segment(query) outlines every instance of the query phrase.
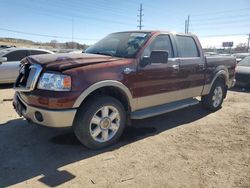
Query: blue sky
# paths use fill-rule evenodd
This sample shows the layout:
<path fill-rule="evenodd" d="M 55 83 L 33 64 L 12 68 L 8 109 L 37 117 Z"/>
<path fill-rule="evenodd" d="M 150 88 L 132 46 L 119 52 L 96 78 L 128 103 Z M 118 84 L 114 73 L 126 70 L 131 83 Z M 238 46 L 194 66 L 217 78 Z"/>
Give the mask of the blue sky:
<path fill-rule="evenodd" d="M 74 23 L 74 41 L 90 44 L 112 32 L 127 30 L 137 30 L 138 9 L 141 2 L 143 5 L 143 21 L 144 29 L 157 29 L 184 32 L 184 22 L 188 15 L 190 15 L 190 31 L 196 34 L 204 40 L 208 41 L 219 41 L 212 38 L 226 36 L 225 40 L 229 40 L 236 36 L 245 43 L 246 34 L 250 32 L 250 0 L 236 0 L 238 1 L 221 0 L 198 1 L 192 0 L 187 1 L 181 0 L 169 1 L 171 0 L 126 0 L 122 1 L 118 0 L 0 0 L 0 8 L 1 12 L 0 25 L 0 37 L 8 37 L 28 39 L 36 41 L 50 41 L 53 39 L 60 41 L 70 41 L 72 36 L 72 19 Z M 46 35 L 57 36 L 62 38 L 28 35 L 30 34 L 19 33 L 3 30 L 4 29 Z"/>

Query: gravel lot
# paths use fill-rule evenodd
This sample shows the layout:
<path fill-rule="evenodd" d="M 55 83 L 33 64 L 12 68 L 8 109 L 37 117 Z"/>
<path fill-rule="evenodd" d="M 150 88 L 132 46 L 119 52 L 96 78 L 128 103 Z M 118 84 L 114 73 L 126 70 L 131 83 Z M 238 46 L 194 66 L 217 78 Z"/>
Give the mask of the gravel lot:
<path fill-rule="evenodd" d="M 12 107 L 11 99 L 14 93 L 10 87 L 2 86 L 0 90 L 0 187 L 10 186 L 19 187 L 44 187 L 60 185 L 66 187 L 190 187 L 250 187 L 250 91 L 229 91 L 222 109 L 214 113 L 210 113 L 204 110 L 198 105 L 174 112 L 140 121 L 133 121 L 133 127 L 127 128 L 119 143 L 112 147 L 98 151 L 92 151 L 87 149 L 78 142 L 70 129 L 55 129 L 29 124 L 21 118 L 17 116 Z"/>

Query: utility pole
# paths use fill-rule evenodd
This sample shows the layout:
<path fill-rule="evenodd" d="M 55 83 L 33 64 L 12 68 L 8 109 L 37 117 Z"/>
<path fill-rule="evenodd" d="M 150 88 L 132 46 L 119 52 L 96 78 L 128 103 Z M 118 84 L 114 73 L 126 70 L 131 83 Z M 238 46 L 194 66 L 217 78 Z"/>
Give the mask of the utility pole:
<path fill-rule="evenodd" d="M 143 26 L 142 25 L 142 17 L 145 15 L 142 14 L 143 8 L 142 9 L 142 4 L 140 4 L 140 9 L 137 11 L 139 11 L 139 15 L 137 15 L 139 18 L 138 23 L 139 21 L 139 25 L 136 27 L 140 28 L 138 29 L 141 30 Z"/>
<path fill-rule="evenodd" d="M 250 33 L 248 36 L 248 43 L 247 48 L 247 52 L 249 52 L 250 45 L 249 47 L 250 43 Z"/>
<path fill-rule="evenodd" d="M 74 49 L 74 18 L 72 16 L 72 49 Z"/>
<path fill-rule="evenodd" d="M 185 33 L 187 33 L 187 20 L 185 20 Z"/>
<path fill-rule="evenodd" d="M 190 20 L 190 16 L 188 16 L 187 22 L 187 26 L 186 33 L 189 33 L 189 26 Z"/>

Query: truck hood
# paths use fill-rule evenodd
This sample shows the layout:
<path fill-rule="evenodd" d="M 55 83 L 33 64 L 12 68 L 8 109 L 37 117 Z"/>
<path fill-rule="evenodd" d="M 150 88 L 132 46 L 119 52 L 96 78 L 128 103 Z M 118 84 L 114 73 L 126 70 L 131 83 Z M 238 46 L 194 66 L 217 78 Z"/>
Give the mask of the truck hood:
<path fill-rule="evenodd" d="M 92 54 L 88 54 L 84 53 L 80 54 L 67 53 L 64 53 L 60 54 L 56 54 L 36 55 L 27 57 L 28 61 L 34 63 L 39 64 L 49 70 L 59 71 L 63 71 L 68 69 L 77 68 L 75 67 L 85 66 L 93 64 L 105 63 L 120 60 L 120 58 L 102 55 Z"/>

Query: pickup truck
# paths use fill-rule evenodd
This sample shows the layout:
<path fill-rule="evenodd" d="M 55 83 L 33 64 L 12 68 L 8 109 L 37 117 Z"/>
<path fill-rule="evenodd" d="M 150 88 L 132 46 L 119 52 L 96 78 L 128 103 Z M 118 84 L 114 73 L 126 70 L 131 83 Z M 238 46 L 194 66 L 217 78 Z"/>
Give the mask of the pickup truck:
<path fill-rule="evenodd" d="M 111 34 L 87 49 L 81 54 L 58 54 L 29 56 L 22 60 L 22 64 L 19 75 L 14 85 L 15 93 L 13 105 L 19 115 L 34 123 L 52 127 L 72 127 L 76 136 L 82 144 L 91 149 L 103 148 L 117 142 L 125 127 L 131 124 L 131 119 L 142 119 L 158 115 L 200 103 L 208 110 L 215 111 L 220 108 L 229 88 L 235 84 L 235 75 L 236 59 L 232 57 L 221 57 L 217 56 L 205 57 L 198 38 L 192 34 L 181 34 L 159 31 L 129 31 Z"/>

